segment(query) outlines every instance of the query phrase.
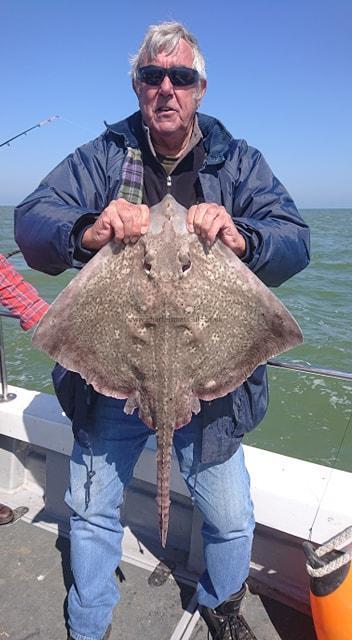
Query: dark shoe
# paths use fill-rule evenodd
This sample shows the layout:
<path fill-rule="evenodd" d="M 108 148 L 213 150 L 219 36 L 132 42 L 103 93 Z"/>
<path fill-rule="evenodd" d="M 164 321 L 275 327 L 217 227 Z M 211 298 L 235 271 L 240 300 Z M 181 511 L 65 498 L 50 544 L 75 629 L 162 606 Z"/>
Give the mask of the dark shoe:
<path fill-rule="evenodd" d="M 110 636 L 112 628 L 111 625 L 109 625 L 102 639 L 103 640 L 108 640 L 108 639 Z M 73 640 L 73 639 L 70 635 L 68 640 Z"/>
<path fill-rule="evenodd" d="M 201 607 L 200 613 L 207 624 L 208 628 L 213 640 L 256 640 L 255 636 L 244 619 L 239 613 L 241 603 L 246 591 L 245 584 L 240 591 L 232 596 L 215 609 L 205 607 Z"/>
<path fill-rule="evenodd" d="M 11 508 L 5 505 L 0 503 L 0 525 L 6 524 L 12 521 L 14 517 L 14 514 Z"/>

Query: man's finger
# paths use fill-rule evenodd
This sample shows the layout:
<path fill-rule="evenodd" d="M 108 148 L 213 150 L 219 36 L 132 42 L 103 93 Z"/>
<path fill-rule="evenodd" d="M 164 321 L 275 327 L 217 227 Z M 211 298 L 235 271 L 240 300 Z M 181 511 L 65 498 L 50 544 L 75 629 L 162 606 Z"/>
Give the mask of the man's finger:
<path fill-rule="evenodd" d="M 135 221 L 135 217 L 130 209 L 123 209 L 119 214 L 119 216 L 122 221 L 124 228 L 124 240 L 129 240 L 132 235 L 135 235 L 134 229 Z"/>
<path fill-rule="evenodd" d="M 149 227 L 150 219 L 150 215 L 149 208 L 145 205 L 141 205 L 141 234 L 145 234 L 147 231 Z"/>
<path fill-rule="evenodd" d="M 114 231 L 115 240 L 120 241 L 124 240 L 125 233 L 124 226 L 123 222 L 119 216 L 114 216 L 110 221 L 110 223 Z"/>
<path fill-rule="evenodd" d="M 223 222 L 223 217 L 222 212 L 216 207 L 209 207 L 204 214 L 201 226 L 201 235 L 203 239 L 207 239 L 209 235 L 210 230 L 216 220 L 221 229 Z"/>
<path fill-rule="evenodd" d="M 229 226 L 226 219 L 224 219 L 224 216 L 220 215 L 213 219 L 213 220 L 212 224 L 207 233 L 207 240 L 208 244 L 213 244 L 220 231 L 223 230 Z"/>
<path fill-rule="evenodd" d="M 201 228 L 203 219 L 206 212 L 209 207 L 210 206 L 205 203 L 201 203 L 203 204 L 198 205 L 195 212 L 193 222 L 194 229 L 198 236 L 201 232 Z"/>
<path fill-rule="evenodd" d="M 194 218 L 196 210 L 198 205 L 192 205 L 189 209 L 187 215 L 187 227 L 190 233 L 193 233 L 194 231 Z"/>

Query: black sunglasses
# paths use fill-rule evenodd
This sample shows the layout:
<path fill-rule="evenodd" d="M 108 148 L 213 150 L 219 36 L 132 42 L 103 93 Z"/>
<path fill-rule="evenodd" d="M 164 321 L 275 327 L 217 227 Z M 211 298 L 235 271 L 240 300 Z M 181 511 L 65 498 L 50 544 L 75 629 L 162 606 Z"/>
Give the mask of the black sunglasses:
<path fill-rule="evenodd" d="M 199 80 L 199 73 L 194 69 L 183 66 L 177 66 L 166 68 L 154 65 L 147 65 L 137 69 L 137 77 L 139 81 L 152 86 L 160 86 L 167 74 L 173 86 L 181 87 L 190 86 L 198 82 Z"/>

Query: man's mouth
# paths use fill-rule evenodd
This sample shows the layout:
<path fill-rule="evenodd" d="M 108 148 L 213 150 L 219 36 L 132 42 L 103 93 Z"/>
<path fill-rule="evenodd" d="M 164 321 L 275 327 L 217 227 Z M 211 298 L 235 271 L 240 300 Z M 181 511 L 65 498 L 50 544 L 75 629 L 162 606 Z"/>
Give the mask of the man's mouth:
<path fill-rule="evenodd" d="M 170 107 L 166 106 L 160 106 L 162 107 L 158 107 L 156 110 L 157 113 L 163 113 L 172 112 L 175 110 Z"/>

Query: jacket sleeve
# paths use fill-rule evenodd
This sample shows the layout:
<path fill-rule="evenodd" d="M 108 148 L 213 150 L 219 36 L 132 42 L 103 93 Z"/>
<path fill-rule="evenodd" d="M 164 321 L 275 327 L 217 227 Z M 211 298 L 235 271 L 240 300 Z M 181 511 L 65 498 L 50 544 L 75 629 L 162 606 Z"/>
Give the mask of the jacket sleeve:
<path fill-rule="evenodd" d="M 235 187 L 233 209 L 234 222 L 246 239 L 247 247 L 247 252 L 244 260 L 251 270 L 268 286 L 278 286 L 289 278 L 303 269 L 308 265 L 310 247 L 309 228 L 300 215 L 292 199 L 285 188 L 275 176 L 259 151 L 246 145 L 241 159 L 239 177 Z"/>
<path fill-rule="evenodd" d="M 0 304 L 6 307 L 19 318 L 21 327 L 26 331 L 36 325 L 47 310 L 49 306 L 39 295 L 36 289 L 30 283 L 25 281 L 20 273 L 18 273 L 10 263 L 0 253 Z"/>
<path fill-rule="evenodd" d="M 107 196 L 106 157 L 102 136 L 78 149 L 57 166 L 40 184 L 37 189 L 22 202 L 15 210 L 15 238 L 29 266 L 40 271 L 55 275 L 71 267 L 81 267 L 82 263 L 73 256 L 75 247 L 72 230 L 78 223 L 82 228 L 82 220 L 86 219 L 86 224 L 92 224 L 97 216 L 105 208 Z"/>

